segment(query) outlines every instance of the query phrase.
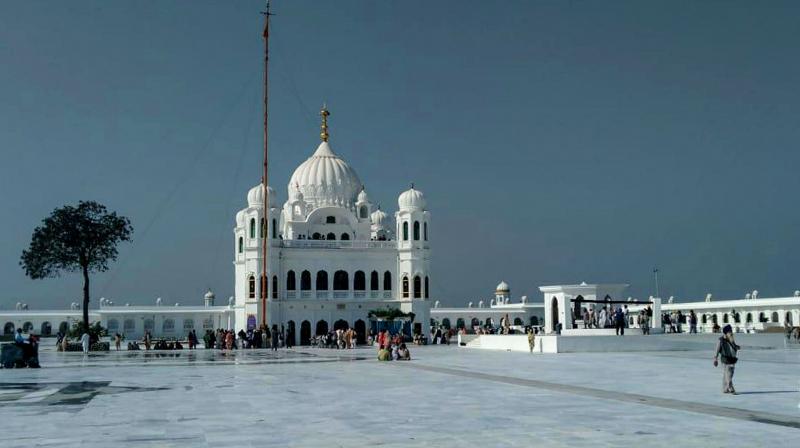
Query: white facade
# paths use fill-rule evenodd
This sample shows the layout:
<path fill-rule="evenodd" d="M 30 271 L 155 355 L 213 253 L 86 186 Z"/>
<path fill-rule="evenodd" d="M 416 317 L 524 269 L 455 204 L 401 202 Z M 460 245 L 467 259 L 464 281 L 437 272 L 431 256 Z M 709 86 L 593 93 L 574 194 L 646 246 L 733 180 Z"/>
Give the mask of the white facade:
<path fill-rule="evenodd" d="M 323 140 L 314 153 L 295 170 L 287 187 L 288 199 L 281 207 L 272 188 L 267 189 L 267 203 L 265 208 L 263 187 L 259 184 L 248 192 L 248 205 L 236 214 L 234 263 L 235 271 L 235 330 L 260 327 L 263 307 L 261 287 L 263 229 L 269 237 L 266 306 L 267 326 L 276 325 L 294 329 L 295 343 L 304 344 L 310 337 L 344 325 L 355 329 L 363 339 L 370 326 L 368 312 L 380 308 L 396 308 L 415 314 L 413 332 L 427 332 L 429 327 L 430 267 L 430 250 L 429 243 L 430 215 L 423 193 L 413 187 L 399 195 L 394 227 L 388 214 L 374 207 L 356 171 L 332 150 L 327 140 L 327 128 L 325 124 Z"/>
<path fill-rule="evenodd" d="M 234 311 L 232 304 L 225 306 L 214 306 L 214 295 L 209 291 L 205 296 L 203 306 L 163 305 L 161 299 L 157 299 L 155 305 L 143 306 L 114 305 L 111 301 L 101 298 L 99 309 L 89 310 L 90 325 L 99 322 L 108 330 L 109 336 L 119 332 L 127 339 L 142 339 L 148 329 L 154 339 L 162 338 L 186 340 L 189 331 L 194 330 L 200 338 L 206 330 L 221 328 L 233 328 Z M 35 310 L 19 309 L 12 311 L 0 311 L 0 322 L 3 334 L 7 336 L 12 335 L 18 328 L 22 328 L 25 334 L 33 333 L 44 336 L 53 335 L 60 331 L 64 332 L 75 323 L 82 321 L 82 310 L 74 303 L 69 310 Z"/>
<path fill-rule="evenodd" d="M 507 318 L 511 326 L 538 326 L 544 324 L 544 307 L 542 303 L 530 303 L 524 295 L 519 301 L 512 300 L 510 287 L 504 280 L 496 287 L 493 299 L 485 300 L 480 300 L 476 303 L 470 302 L 467 307 L 440 307 L 437 300 L 430 312 L 431 319 L 438 326 L 457 329 L 465 328 L 469 331 L 477 326 L 482 327 L 488 326 L 497 327 L 501 326 L 502 319 Z"/>

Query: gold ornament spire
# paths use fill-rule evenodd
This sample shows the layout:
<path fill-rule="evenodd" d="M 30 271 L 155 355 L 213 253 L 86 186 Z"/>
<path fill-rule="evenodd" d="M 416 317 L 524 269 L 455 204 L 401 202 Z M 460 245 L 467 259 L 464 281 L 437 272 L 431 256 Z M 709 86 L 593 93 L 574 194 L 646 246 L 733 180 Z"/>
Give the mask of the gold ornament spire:
<path fill-rule="evenodd" d="M 323 142 L 327 142 L 329 138 L 327 119 L 330 113 L 324 104 L 321 110 L 320 114 L 322 118 L 321 131 L 320 136 Z"/>

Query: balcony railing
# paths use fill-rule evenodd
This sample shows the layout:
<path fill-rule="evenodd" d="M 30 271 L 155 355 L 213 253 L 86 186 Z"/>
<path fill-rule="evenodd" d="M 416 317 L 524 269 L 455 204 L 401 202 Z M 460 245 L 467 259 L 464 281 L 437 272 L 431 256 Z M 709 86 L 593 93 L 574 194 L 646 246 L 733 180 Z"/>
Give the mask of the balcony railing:
<path fill-rule="evenodd" d="M 301 299 L 309 300 L 313 299 L 324 300 L 334 300 L 353 299 L 357 300 L 370 299 L 393 299 L 392 291 L 332 291 L 322 290 L 318 291 L 308 290 L 303 291 L 286 291 L 286 299 Z"/>
<path fill-rule="evenodd" d="M 293 239 L 291 240 L 280 240 L 280 246 L 284 248 L 309 248 L 332 249 L 397 249 L 397 241 L 378 241 L 356 240 L 301 240 Z"/>

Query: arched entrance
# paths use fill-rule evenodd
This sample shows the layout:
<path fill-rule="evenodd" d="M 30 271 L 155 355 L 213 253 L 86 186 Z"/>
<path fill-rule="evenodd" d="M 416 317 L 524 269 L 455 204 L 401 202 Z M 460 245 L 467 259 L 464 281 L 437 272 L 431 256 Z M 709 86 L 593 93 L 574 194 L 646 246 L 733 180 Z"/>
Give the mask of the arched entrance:
<path fill-rule="evenodd" d="M 358 319 L 354 324 L 354 329 L 356 333 L 357 337 L 357 344 L 366 344 L 366 325 L 364 320 Z"/>
<path fill-rule="evenodd" d="M 333 327 L 335 331 L 340 329 L 342 330 L 346 330 L 350 327 L 347 321 L 340 319 L 335 322 Z"/>
<path fill-rule="evenodd" d="M 41 330 L 40 334 L 44 336 L 48 336 L 52 334 L 52 326 L 50 322 L 44 321 L 41 326 Z"/>
<path fill-rule="evenodd" d="M 323 335 L 328 333 L 328 324 L 325 320 L 321 320 L 317 322 L 316 327 L 316 335 Z"/>
<path fill-rule="evenodd" d="M 793 325 L 793 321 L 791 311 L 787 311 L 785 317 L 785 322 L 789 324 L 789 325 Z"/>
<path fill-rule="evenodd" d="M 3 334 L 6 335 L 13 335 L 15 331 L 15 325 L 11 322 L 7 322 L 4 326 Z"/>
<path fill-rule="evenodd" d="M 551 313 L 552 331 L 555 332 L 558 330 L 559 319 L 558 302 L 557 298 L 553 297 L 551 301 Z"/>
<path fill-rule="evenodd" d="M 442 321 L 442 322 L 441 326 L 446 329 L 450 329 L 451 327 L 451 323 L 449 318 L 444 318 Z"/>
<path fill-rule="evenodd" d="M 301 323 L 300 332 L 300 345 L 309 345 L 311 336 L 311 325 L 309 321 L 305 320 Z"/>
<path fill-rule="evenodd" d="M 66 334 L 69 328 L 69 326 L 67 322 L 63 321 L 59 324 L 59 332 L 63 333 L 61 334 Z"/>
<path fill-rule="evenodd" d="M 456 328 L 459 329 L 465 328 L 465 322 L 463 318 L 458 318 L 456 324 Z"/>

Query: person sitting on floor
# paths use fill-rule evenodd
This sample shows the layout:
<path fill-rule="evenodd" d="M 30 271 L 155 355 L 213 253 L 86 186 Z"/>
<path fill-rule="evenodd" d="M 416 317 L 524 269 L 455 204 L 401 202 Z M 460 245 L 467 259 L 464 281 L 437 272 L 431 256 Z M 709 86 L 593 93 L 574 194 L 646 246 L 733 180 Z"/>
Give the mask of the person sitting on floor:
<path fill-rule="evenodd" d="M 397 352 L 398 354 L 398 360 L 410 361 L 410 352 L 404 343 L 402 344 L 401 344 Z"/>
<path fill-rule="evenodd" d="M 378 360 L 381 361 L 390 361 L 392 360 L 392 356 L 390 350 L 389 352 L 388 346 L 382 346 L 378 353 Z"/>

